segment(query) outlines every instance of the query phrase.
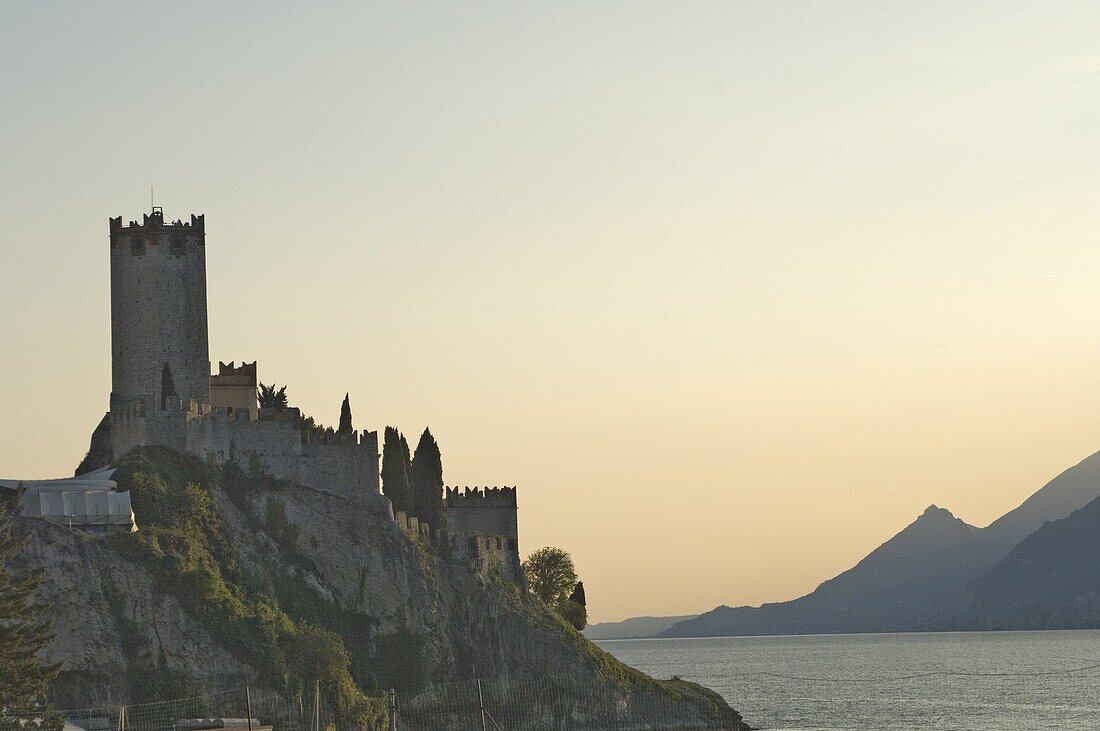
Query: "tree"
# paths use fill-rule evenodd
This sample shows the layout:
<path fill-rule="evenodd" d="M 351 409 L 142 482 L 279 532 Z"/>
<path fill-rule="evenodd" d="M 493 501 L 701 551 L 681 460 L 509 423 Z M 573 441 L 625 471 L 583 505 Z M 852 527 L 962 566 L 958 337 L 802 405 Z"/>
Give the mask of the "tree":
<path fill-rule="evenodd" d="M 337 433 L 343 436 L 351 435 L 353 433 L 352 418 L 349 395 L 347 393 L 342 403 L 338 428 Z"/>
<path fill-rule="evenodd" d="M 434 528 L 441 529 L 445 524 L 445 516 L 443 508 L 443 477 L 440 450 L 428 427 L 422 434 L 411 462 L 410 477 L 415 503 L 415 512 L 419 520 L 427 523 Z"/>
<path fill-rule="evenodd" d="M 583 608 L 586 608 L 586 599 L 583 581 L 578 581 L 571 595 L 570 595 L 569 600 L 577 604 Z"/>
<path fill-rule="evenodd" d="M 394 511 L 403 511 L 409 514 L 412 510 L 411 491 L 408 474 L 407 453 L 407 446 L 402 435 L 393 427 L 387 426 L 384 431 L 383 452 L 381 472 L 383 493 L 389 498 L 393 506 Z"/>
<path fill-rule="evenodd" d="M 270 385 L 266 385 L 261 382 L 257 393 L 260 408 L 272 408 L 279 412 L 288 407 L 288 399 L 285 385 L 276 390 L 275 384 Z"/>
<path fill-rule="evenodd" d="M 165 362 L 162 369 L 161 398 L 161 410 L 165 410 L 167 406 L 167 401 L 169 397 L 178 397 L 177 389 L 174 382 L 172 371 L 169 364 Z"/>
<path fill-rule="evenodd" d="M 557 606 L 578 583 L 572 559 L 566 551 L 555 547 L 544 547 L 530 554 L 523 564 L 523 569 L 528 581 L 530 591 L 541 600 L 552 607 Z"/>
<path fill-rule="evenodd" d="M 583 582 L 578 581 L 569 597 L 559 601 L 556 609 L 561 616 L 571 623 L 573 627 L 579 631 L 584 629 L 587 623 L 586 601 Z"/>
<path fill-rule="evenodd" d="M 45 608 L 30 601 L 40 582 L 40 572 L 18 575 L 9 568 L 9 561 L 20 549 L 25 541 L 12 535 L 10 517 L 14 514 L 17 494 L 7 491 L 0 491 L 7 494 L 0 496 L 0 669 L 0 726 L 6 726 L 5 709 L 33 709 L 44 703 L 47 686 L 57 674 L 60 665 L 41 665 L 36 656 L 52 639 L 49 620 L 41 618 Z"/>

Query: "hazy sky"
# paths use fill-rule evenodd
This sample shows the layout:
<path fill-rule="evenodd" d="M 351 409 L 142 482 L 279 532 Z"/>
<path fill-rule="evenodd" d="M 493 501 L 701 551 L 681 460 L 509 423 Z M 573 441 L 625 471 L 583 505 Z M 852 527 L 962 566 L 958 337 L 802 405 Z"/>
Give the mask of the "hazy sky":
<path fill-rule="evenodd" d="M 1100 11 L 1097 3 L 400 3 L 0 3 L 0 473 L 7 478 L 71 474 L 108 402 L 109 372 L 108 216 L 135 218 L 148 209 L 150 184 L 169 218 L 206 213 L 211 360 L 259 360 L 261 380 L 288 384 L 292 403 L 330 424 L 348 390 L 358 428 L 400 427 L 413 440 L 428 423 L 440 441 L 448 484 L 519 484 L 522 551 L 558 544 L 574 554 L 595 621 L 793 598 L 849 566 L 934 503 L 983 526 L 1100 445 Z"/>

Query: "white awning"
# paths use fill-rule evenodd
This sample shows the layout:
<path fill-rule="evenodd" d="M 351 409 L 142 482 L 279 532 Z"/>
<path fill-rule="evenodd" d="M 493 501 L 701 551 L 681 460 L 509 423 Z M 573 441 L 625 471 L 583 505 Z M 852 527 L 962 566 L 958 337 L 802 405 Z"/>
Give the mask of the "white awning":
<path fill-rule="evenodd" d="M 116 492 L 117 483 L 110 479 L 115 470 L 111 468 L 105 468 L 76 477 L 50 480 L 0 480 L 0 487 L 25 490 L 19 507 L 22 517 L 43 519 L 56 524 L 74 527 L 89 527 L 93 526 L 118 527 L 133 532 L 137 530 L 129 492 Z"/>

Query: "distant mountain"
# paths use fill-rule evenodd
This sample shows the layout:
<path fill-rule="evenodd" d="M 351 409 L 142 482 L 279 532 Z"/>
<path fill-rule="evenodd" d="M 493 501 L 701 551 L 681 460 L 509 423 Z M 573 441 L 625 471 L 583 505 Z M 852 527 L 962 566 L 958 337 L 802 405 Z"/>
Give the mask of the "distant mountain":
<path fill-rule="evenodd" d="M 974 584 L 975 612 L 981 627 L 991 629 L 1068 629 L 1100 627 L 1100 497 L 1066 518 L 1045 524 L 1011 550 L 1008 556 Z"/>
<path fill-rule="evenodd" d="M 683 615 L 664 617 L 635 617 L 617 622 L 605 622 L 590 625 L 581 633 L 591 640 L 634 639 L 651 638 L 676 623 L 694 618 L 699 615 Z"/>
<path fill-rule="evenodd" d="M 1018 507 L 982 530 L 967 524 L 944 509 L 931 505 L 921 516 L 850 569 L 820 585 L 814 592 L 795 600 L 752 607 L 721 606 L 694 619 L 677 623 L 657 636 L 670 637 L 909 631 L 975 628 L 977 620 L 973 614 L 976 598 L 972 584 L 1008 555 L 1014 546 L 1048 521 L 1062 519 L 1100 496 L 1100 452 L 1060 474 Z"/>

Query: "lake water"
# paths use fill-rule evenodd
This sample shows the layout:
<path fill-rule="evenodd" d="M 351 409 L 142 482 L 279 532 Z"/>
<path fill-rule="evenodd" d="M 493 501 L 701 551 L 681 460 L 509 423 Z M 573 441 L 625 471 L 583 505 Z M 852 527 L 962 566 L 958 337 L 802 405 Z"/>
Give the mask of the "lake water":
<path fill-rule="evenodd" d="M 600 646 L 628 664 L 660 679 L 677 675 L 713 688 L 738 709 L 751 726 L 770 729 L 955 729 L 959 730 L 1020 729 L 1100 729 L 1100 630 L 1074 631 L 803 636 L 601 641 Z"/>

